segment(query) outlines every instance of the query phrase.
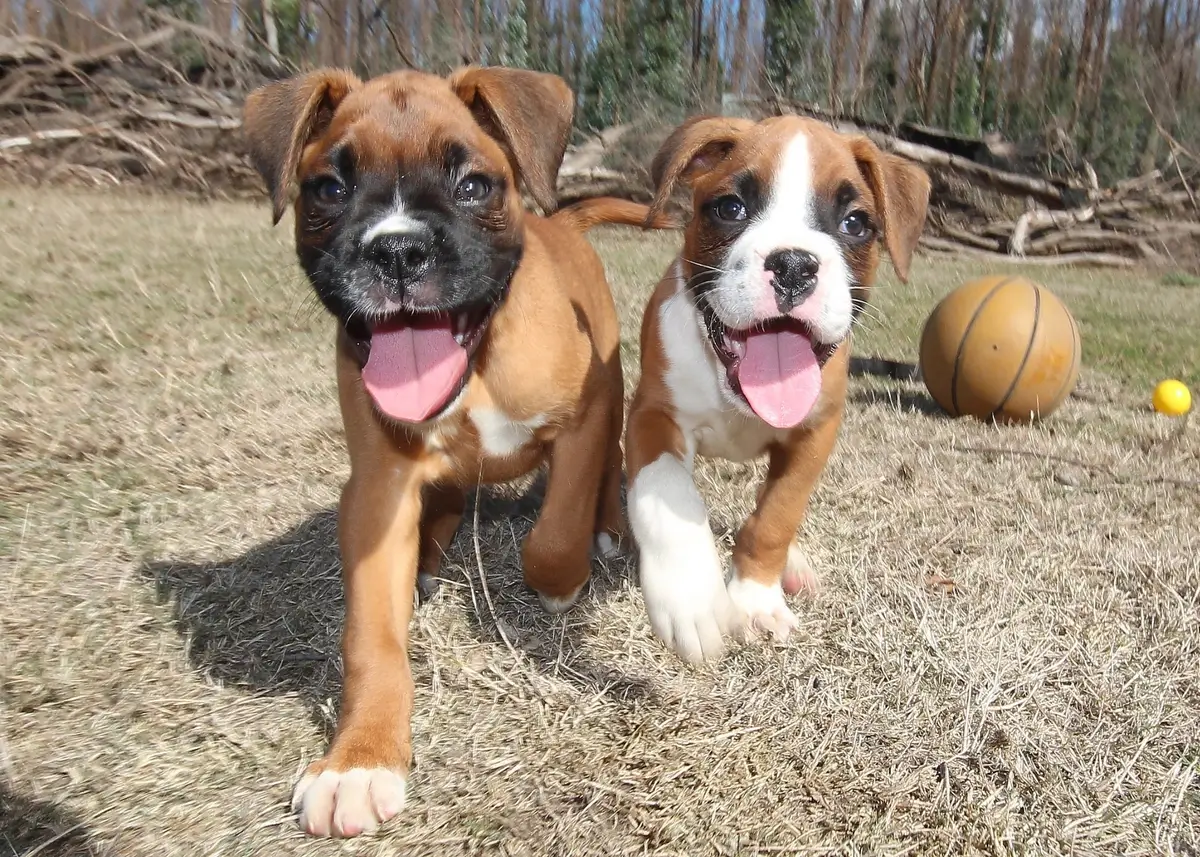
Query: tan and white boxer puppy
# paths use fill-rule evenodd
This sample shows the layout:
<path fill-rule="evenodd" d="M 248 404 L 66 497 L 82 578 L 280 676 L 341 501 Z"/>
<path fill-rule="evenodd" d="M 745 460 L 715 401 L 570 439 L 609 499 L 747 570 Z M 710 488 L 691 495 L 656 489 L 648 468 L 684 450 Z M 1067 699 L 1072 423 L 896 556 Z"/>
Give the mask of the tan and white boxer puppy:
<path fill-rule="evenodd" d="M 652 169 L 657 195 L 652 210 L 660 212 L 677 185 L 691 185 L 694 207 L 681 250 L 645 308 L 641 334 L 641 377 L 630 412 L 626 438 L 629 518 L 639 552 L 641 585 L 653 631 L 682 657 L 693 662 L 719 657 L 728 637 L 763 631 L 785 639 L 797 622 L 784 597 L 816 582 L 796 539 L 811 494 L 835 444 L 845 402 L 851 326 L 866 301 L 884 247 L 904 281 L 926 217 L 931 182 L 922 169 L 878 149 L 867 138 L 843 136 L 821 123 L 789 115 L 758 122 L 721 118 L 693 118 L 674 131 L 655 156 Z M 753 514 L 740 529 L 733 553 L 733 576 L 728 584 L 692 471 L 697 454 L 743 462 L 766 454 L 770 465 Z"/>
<path fill-rule="evenodd" d="M 309 767 L 295 787 L 293 801 L 302 828 L 314 835 L 352 836 L 373 829 L 402 809 L 411 757 L 410 722 L 413 695 L 407 640 L 417 574 L 432 575 L 460 523 L 468 490 L 478 483 L 512 480 L 550 461 L 549 481 L 539 519 L 523 546 L 524 577 L 550 611 L 567 610 L 589 577 L 592 545 L 610 552 L 622 532 L 619 496 L 623 399 L 618 320 L 602 264 L 581 230 L 602 222 L 644 223 L 648 208 L 619 200 L 592 200 L 545 218 L 524 211 L 519 182 L 547 212 L 556 207 L 556 176 L 568 141 L 575 101 L 565 82 L 554 75 L 500 68 L 467 68 L 446 79 L 414 72 L 394 73 L 364 82 L 341 70 L 321 70 L 266 86 L 249 95 L 243 114 L 250 152 L 272 195 L 277 223 L 295 187 L 295 238 L 299 260 L 317 294 L 337 322 L 336 371 L 351 472 L 339 506 L 339 541 L 344 570 L 346 610 L 343 640 L 344 689 L 336 734 L 326 756 Z"/>

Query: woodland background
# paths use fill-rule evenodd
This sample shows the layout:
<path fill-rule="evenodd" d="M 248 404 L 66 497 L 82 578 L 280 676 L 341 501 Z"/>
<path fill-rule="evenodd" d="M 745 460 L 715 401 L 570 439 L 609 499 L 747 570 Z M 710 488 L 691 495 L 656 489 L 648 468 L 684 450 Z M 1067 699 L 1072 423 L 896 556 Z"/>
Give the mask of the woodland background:
<path fill-rule="evenodd" d="M 1200 232 L 1195 182 L 1200 134 L 1200 0 L 453 0 L 0 0 L 0 167 L 21 177 L 85 176 L 95 184 L 120 183 L 129 175 L 192 189 L 258 185 L 237 150 L 241 98 L 261 81 L 315 65 L 343 65 L 364 76 L 405 67 L 441 72 L 465 63 L 511 64 L 564 75 L 577 93 L 577 142 L 591 152 L 564 165 L 564 176 L 578 181 L 565 198 L 600 193 L 645 196 L 645 165 L 670 125 L 697 111 L 760 115 L 792 109 L 871 133 L 877 142 L 932 169 L 937 207 L 926 248 L 976 254 L 1040 255 L 1066 262 L 1162 261 L 1166 239 L 1180 238 L 1194 256 Z"/>
<path fill-rule="evenodd" d="M 1059 157 L 1087 159 L 1105 182 L 1147 172 L 1171 152 L 1171 141 L 1200 138 L 1200 0 L 716 0 L 154 0 L 8 0 L 0 5 L 0 29 L 44 37 L 77 52 L 111 42 L 112 32 L 130 32 L 146 7 L 157 7 L 300 67 L 335 63 L 366 75 L 407 66 L 441 71 L 465 62 L 514 64 L 562 74 L 579 94 L 581 127 L 600 128 L 635 119 L 644 111 L 674 121 L 692 111 L 718 108 L 724 96 L 777 96 L 882 123 L 916 122 L 972 136 L 993 131 L 1013 141 L 1036 142 Z"/>

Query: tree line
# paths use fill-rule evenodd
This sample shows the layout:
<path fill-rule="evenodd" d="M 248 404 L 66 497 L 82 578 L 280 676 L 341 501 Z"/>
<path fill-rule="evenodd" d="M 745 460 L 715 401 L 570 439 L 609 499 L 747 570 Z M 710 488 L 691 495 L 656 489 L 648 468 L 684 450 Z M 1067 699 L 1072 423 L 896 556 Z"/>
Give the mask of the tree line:
<path fill-rule="evenodd" d="M 1200 140 L 1200 0 L 0 0 L 0 30 L 50 38 L 76 51 L 97 46 L 137 26 L 148 6 L 199 23 L 290 68 L 340 64 L 365 76 L 404 66 L 440 71 L 465 63 L 511 64 L 559 73 L 578 93 L 580 127 L 599 128 L 647 117 L 673 122 L 690 112 L 721 109 L 731 98 L 763 98 L 808 104 L 828 112 L 892 126 L 910 122 L 972 137 L 994 133 L 1011 140 L 1036 143 L 1049 156 L 1088 162 L 1108 182 L 1147 171 L 1172 157 L 1190 157 L 1189 141 Z"/>

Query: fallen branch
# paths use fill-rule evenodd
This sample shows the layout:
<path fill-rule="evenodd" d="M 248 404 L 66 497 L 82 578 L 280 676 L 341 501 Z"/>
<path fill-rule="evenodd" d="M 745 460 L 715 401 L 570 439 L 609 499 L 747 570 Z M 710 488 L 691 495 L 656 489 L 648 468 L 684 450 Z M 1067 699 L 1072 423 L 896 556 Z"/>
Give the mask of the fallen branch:
<path fill-rule="evenodd" d="M 170 113 L 165 111 L 149 112 L 134 111 L 134 115 L 148 121 L 165 123 L 193 129 L 207 129 L 227 131 L 240 129 L 242 125 L 241 120 L 232 117 L 215 119 Z"/>
<path fill-rule="evenodd" d="M 868 131 L 867 133 L 881 148 L 927 166 L 950 169 L 1003 192 L 1031 196 L 1041 201 L 1059 205 L 1064 203 L 1063 188 L 1043 179 L 997 169 L 929 147 L 904 141 L 890 135 Z"/>
<path fill-rule="evenodd" d="M 943 237 L 982 250 L 999 251 L 1001 242 L 995 238 L 975 234 L 964 229 L 946 225 L 942 225 L 937 230 Z"/>
<path fill-rule="evenodd" d="M 1095 207 L 1090 206 L 1074 211 L 1052 211 L 1044 209 L 1038 209 L 1026 212 L 1016 221 L 1009 244 L 1009 253 L 1014 256 L 1021 257 L 1025 256 L 1025 244 L 1031 230 L 1052 227 L 1063 229 L 1095 218 Z"/>
<path fill-rule="evenodd" d="M 1026 257 L 1020 260 L 1020 264 L 1030 264 L 1048 266 L 1110 267 L 1124 268 L 1133 267 L 1138 263 L 1134 259 L 1110 253 L 1067 253 L 1062 255 L 1039 257 Z M 982 250 L 932 236 L 921 236 L 920 246 L 936 252 L 950 253 L 1000 264 L 1012 264 L 1017 261 L 1009 254 Z"/>
<path fill-rule="evenodd" d="M 32 132 L 28 134 L 4 139 L 0 139 L 0 150 L 16 149 L 31 146 L 39 142 L 56 142 L 74 140 L 106 130 L 103 126 L 94 126 L 90 128 L 60 129 Z"/>

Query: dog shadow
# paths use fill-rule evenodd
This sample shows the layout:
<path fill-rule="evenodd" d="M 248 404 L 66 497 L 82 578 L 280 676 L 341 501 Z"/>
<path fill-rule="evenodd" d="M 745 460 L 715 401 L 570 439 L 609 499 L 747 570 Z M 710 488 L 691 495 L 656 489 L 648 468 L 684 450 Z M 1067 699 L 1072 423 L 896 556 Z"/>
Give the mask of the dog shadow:
<path fill-rule="evenodd" d="M 205 562 L 153 560 L 144 563 L 140 573 L 155 585 L 161 601 L 171 604 L 178 632 L 188 641 L 188 655 L 194 667 L 225 684 L 300 698 L 308 707 L 314 722 L 329 732 L 330 722 L 324 707 L 327 699 L 339 699 L 342 685 L 340 649 L 344 605 L 335 507 L 314 513 L 285 532 L 241 554 Z M 562 616 L 549 616 L 522 580 L 519 547 L 535 521 L 545 490 L 544 470 L 523 492 L 510 487 L 484 488 L 469 501 L 464 520 L 441 565 L 442 590 L 461 585 L 471 594 L 463 599 L 472 634 L 489 644 L 519 648 L 537 670 L 563 678 L 583 691 L 627 702 L 653 696 L 651 684 L 636 677 L 617 674 L 589 657 L 585 640 L 594 625 L 593 604 L 621 584 L 630 570 L 627 558 L 593 562 L 591 577 L 574 608 Z M 422 602 L 447 596 L 441 591 L 422 596 Z M 485 597 L 481 587 L 481 572 L 489 590 Z"/>
<path fill-rule="evenodd" d="M 87 828 L 55 803 L 29 798 L 11 791 L 9 786 L 0 781 L 0 853 L 11 853 L 17 855 L 38 855 L 42 857 L 101 857 L 112 852 L 95 843 Z"/>
<path fill-rule="evenodd" d="M 857 385 L 850 393 L 848 397 L 851 402 L 862 405 L 881 405 L 906 411 L 915 411 L 934 418 L 949 418 L 945 412 L 921 387 L 921 373 L 918 364 L 871 355 L 857 356 L 850 357 L 849 375 L 854 378 L 864 378 L 871 377 L 883 379 L 883 384 L 867 385 Z"/>
<path fill-rule="evenodd" d="M 914 411 L 935 419 L 949 419 L 948 415 L 929 395 L 918 390 L 897 385 L 889 385 L 881 387 L 859 387 L 851 391 L 848 398 L 852 402 L 859 405 L 878 405 L 905 411 Z"/>

